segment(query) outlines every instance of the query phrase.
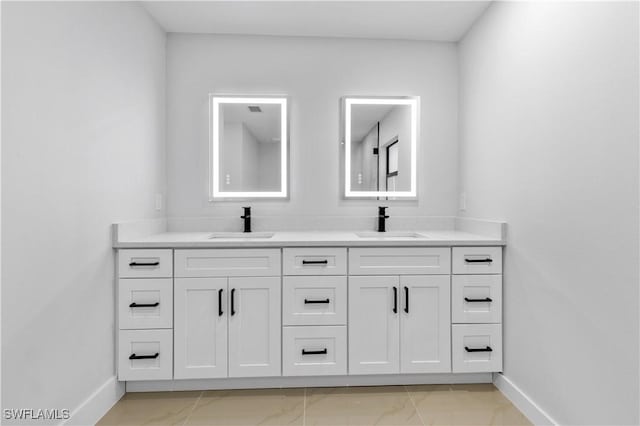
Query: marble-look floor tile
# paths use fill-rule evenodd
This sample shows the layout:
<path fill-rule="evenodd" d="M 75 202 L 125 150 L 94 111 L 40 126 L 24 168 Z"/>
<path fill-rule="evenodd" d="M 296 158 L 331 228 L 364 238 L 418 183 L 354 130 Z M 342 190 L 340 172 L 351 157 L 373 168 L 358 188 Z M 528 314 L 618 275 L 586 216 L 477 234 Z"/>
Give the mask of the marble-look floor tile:
<path fill-rule="evenodd" d="M 504 395 L 491 384 L 472 384 L 468 385 L 440 385 L 406 386 L 408 391 L 425 425 L 530 425 L 529 421 L 518 411 Z"/>
<path fill-rule="evenodd" d="M 128 393 L 96 424 L 100 426 L 113 425 L 183 425 L 202 392 L 161 392 L 139 393 Z"/>
<path fill-rule="evenodd" d="M 471 385 L 432 385 L 331 388 L 286 389 L 241 390 L 223 391 L 133 393 L 126 394 L 100 421 L 98 425 L 300 425 L 422 425 L 481 425 L 522 426 L 532 424 L 492 384 L 475 384 Z"/>
<path fill-rule="evenodd" d="M 513 406 L 506 406 L 492 409 L 468 409 L 446 410 L 419 410 L 422 419 L 425 425 L 434 426 L 499 426 L 527 426 L 532 424 Z"/>
<path fill-rule="evenodd" d="M 414 403 L 417 408 L 443 408 L 454 407 L 458 405 L 452 398 L 451 385 L 413 385 L 411 386 L 405 386 L 406 391 L 408 392 Z"/>
<path fill-rule="evenodd" d="M 205 391 L 187 420 L 186 425 L 302 425 L 304 421 L 304 389 L 258 389 L 260 390 Z"/>
<path fill-rule="evenodd" d="M 396 426 L 405 425 L 421 425 L 422 423 L 407 393 L 402 386 L 382 386 L 378 387 L 328 388 L 308 389 L 305 408 L 305 425 L 392 425 Z"/>

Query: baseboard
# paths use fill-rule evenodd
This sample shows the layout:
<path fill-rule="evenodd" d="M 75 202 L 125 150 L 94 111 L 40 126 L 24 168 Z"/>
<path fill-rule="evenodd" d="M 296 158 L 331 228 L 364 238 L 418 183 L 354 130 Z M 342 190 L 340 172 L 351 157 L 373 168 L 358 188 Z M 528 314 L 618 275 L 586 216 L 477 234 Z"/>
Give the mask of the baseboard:
<path fill-rule="evenodd" d="M 527 395 L 510 380 L 501 373 L 495 373 L 493 376 L 493 383 L 534 425 L 551 425 L 555 426 L 559 424 L 552 418 Z"/>
<path fill-rule="evenodd" d="M 62 423 L 65 425 L 95 425 L 125 393 L 125 387 L 123 382 L 119 382 L 115 376 L 109 379 L 95 391 L 83 402 L 79 406 L 73 410 L 69 419 Z"/>
<path fill-rule="evenodd" d="M 443 373 L 441 374 L 426 374 L 370 375 L 295 377 L 275 377 L 241 378 L 171 380 L 155 381 L 129 381 L 126 385 L 126 392 L 173 391 L 202 390 L 233 389 L 276 388 L 303 387 L 361 386 L 394 385 L 433 384 L 473 383 L 492 383 L 492 373 L 477 373 L 459 374 Z"/>

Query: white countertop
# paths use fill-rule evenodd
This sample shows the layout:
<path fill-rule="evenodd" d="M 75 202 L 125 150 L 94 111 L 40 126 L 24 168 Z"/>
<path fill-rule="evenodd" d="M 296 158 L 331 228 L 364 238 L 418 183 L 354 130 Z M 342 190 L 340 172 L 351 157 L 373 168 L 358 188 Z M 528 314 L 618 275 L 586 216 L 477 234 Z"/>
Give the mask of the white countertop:
<path fill-rule="evenodd" d="M 114 248 L 239 248 L 262 247 L 288 247 L 341 246 L 345 247 L 390 246 L 404 247 L 419 246 L 500 246 L 505 245 L 505 241 L 500 238 L 486 236 L 455 230 L 415 230 L 426 238 L 404 237 L 379 237 L 365 238 L 358 236 L 356 232 L 336 231 L 274 232 L 271 238 L 210 238 L 214 232 L 164 232 L 114 241 Z"/>

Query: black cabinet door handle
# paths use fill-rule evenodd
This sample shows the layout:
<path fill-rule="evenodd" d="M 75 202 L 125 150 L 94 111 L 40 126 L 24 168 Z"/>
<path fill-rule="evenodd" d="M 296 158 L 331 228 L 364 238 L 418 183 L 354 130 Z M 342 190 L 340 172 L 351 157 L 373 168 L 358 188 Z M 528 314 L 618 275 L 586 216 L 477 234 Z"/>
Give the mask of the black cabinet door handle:
<path fill-rule="evenodd" d="M 469 259 L 465 258 L 464 261 L 467 263 L 492 263 L 493 260 L 491 258 L 475 259 Z"/>
<path fill-rule="evenodd" d="M 317 264 L 324 264 L 324 265 L 328 264 L 328 260 L 324 259 L 326 260 L 302 260 L 302 264 L 304 265 Z"/>
<path fill-rule="evenodd" d="M 327 354 L 328 352 L 326 348 L 325 349 L 319 350 L 308 350 L 302 349 L 302 355 L 312 355 Z"/>
<path fill-rule="evenodd" d="M 146 304 L 139 304 L 135 302 L 134 302 L 129 305 L 130 308 L 145 307 L 155 307 L 159 306 L 159 302 L 152 303 Z"/>
<path fill-rule="evenodd" d="M 409 313 L 409 288 L 406 286 L 404 286 L 405 294 L 405 307 L 404 309 L 405 313 Z"/>
<path fill-rule="evenodd" d="M 465 347 L 465 351 L 470 352 L 492 352 L 492 348 L 490 346 L 486 346 L 486 348 L 470 348 L 466 346 Z"/>
<path fill-rule="evenodd" d="M 304 299 L 304 304 L 328 304 L 330 303 L 330 299 L 328 298 L 326 299 L 318 300 L 308 299 Z"/>
<path fill-rule="evenodd" d="M 474 299 L 466 297 L 463 299 L 467 302 L 490 302 L 494 301 L 492 299 L 488 297 L 484 298 Z"/>
<path fill-rule="evenodd" d="M 219 315 L 220 316 L 222 316 L 224 312 L 223 313 L 222 306 L 222 301 L 223 289 L 219 289 L 218 294 Z"/>
<path fill-rule="evenodd" d="M 394 302 L 393 313 L 397 313 L 398 311 L 398 291 L 397 287 L 394 286 L 393 289 L 394 298 Z"/>
<path fill-rule="evenodd" d="M 131 267 L 135 267 L 154 266 L 159 266 L 161 262 L 157 261 L 155 262 L 130 262 L 129 265 Z"/>
<path fill-rule="evenodd" d="M 132 354 L 131 354 L 129 358 L 130 360 L 139 359 L 154 359 L 158 358 L 159 354 L 160 353 L 156 353 L 153 355 L 137 355 L 134 353 Z"/>
<path fill-rule="evenodd" d="M 231 291 L 231 298 L 230 302 L 231 308 L 231 316 L 234 316 L 236 312 L 235 309 L 235 305 L 234 301 L 235 297 L 235 289 L 234 287 Z"/>

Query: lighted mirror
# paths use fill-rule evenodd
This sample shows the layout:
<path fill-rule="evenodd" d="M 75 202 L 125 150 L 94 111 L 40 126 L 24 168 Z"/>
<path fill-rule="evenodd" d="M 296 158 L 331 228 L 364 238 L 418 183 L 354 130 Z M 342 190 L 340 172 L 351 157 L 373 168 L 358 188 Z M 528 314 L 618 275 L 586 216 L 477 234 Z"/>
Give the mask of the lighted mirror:
<path fill-rule="evenodd" d="M 211 95 L 211 198 L 215 200 L 232 199 L 287 198 L 287 145 L 287 98 L 281 97 L 219 96 Z"/>
<path fill-rule="evenodd" d="M 344 152 L 345 164 L 344 171 L 345 197 L 405 198 L 416 197 L 418 120 L 418 98 L 411 97 L 383 98 L 347 97 L 343 99 L 344 125 Z"/>

